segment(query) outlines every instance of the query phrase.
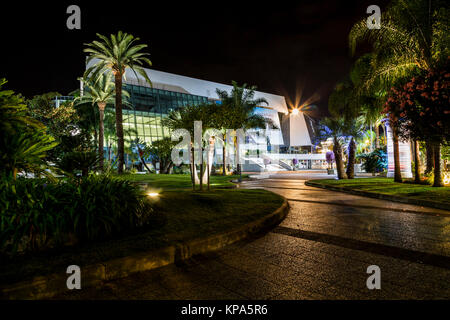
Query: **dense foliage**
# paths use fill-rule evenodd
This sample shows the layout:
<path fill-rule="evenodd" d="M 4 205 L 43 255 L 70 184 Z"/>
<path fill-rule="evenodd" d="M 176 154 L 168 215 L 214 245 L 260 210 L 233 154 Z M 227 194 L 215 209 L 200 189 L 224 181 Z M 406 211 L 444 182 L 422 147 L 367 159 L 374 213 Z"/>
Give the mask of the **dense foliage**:
<path fill-rule="evenodd" d="M 5 253 L 14 253 L 18 251 L 32 251 L 65 244 L 74 239 L 78 241 L 99 239 L 120 233 L 148 224 L 152 215 L 151 204 L 145 194 L 137 186 L 126 180 L 95 175 L 79 180 L 64 180 L 53 182 L 43 179 L 29 179 L 19 178 L 15 180 L 4 178 L 0 181 L 0 250 Z"/>
<path fill-rule="evenodd" d="M 370 173 L 378 173 L 382 172 L 387 169 L 387 161 L 388 163 L 387 155 L 386 151 L 382 148 L 378 148 L 373 151 L 373 152 L 365 154 L 361 154 L 357 156 L 357 158 L 362 160 L 362 169 Z"/>

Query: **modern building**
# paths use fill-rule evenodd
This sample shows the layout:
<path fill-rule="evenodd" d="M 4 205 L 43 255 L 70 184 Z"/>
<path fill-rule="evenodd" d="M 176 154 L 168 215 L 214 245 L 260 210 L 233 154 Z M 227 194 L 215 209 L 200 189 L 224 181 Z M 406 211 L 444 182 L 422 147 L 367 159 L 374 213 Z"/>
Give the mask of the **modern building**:
<path fill-rule="evenodd" d="M 124 106 L 123 113 L 124 130 L 131 128 L 135 129 L 138 137 L 150 144 L 154 141 L 170 135 L 169 130 L 161 125 L 161 121 L 172 110 L 182 106 L 212 102 L 221 103 L 215 89 L 231 92 L 232 86 L 214 82 L 178 75 L 150 69 L 144 69 L 152 82 L 152 87 L 142 77 L 127 69 L 124 79 L 124 89 L 130 93 L 130 101 L 133 108 Z M 311 152 L 313 146 L 311 135 L 313 129 L 307 118 L 302 112 L 290 113 L 284 97 L 279 95 L 256 91 L 254 97 L 267 99 L 268 105 L 259 106 L 255 112 L 271 119 L 278 129 L 270 131 L 267 137 L 267 145 L 269 149 L 276 147 L 282 154 L 291 153 L 304 153 Z M 256 160 L 258 166 L 262 168 L 262 160 Z M 137 135 L 131 134 L 129 139 L 134 139 Z"/>

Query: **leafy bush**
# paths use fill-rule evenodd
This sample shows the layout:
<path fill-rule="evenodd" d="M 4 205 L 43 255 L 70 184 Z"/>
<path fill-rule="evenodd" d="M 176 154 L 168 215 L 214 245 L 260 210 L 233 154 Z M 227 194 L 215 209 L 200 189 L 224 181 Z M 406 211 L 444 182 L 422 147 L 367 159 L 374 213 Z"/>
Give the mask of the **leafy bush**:
<path fill-rule="evenodd" d="M 372 153 L 358 155 L 357 158 L 362 160 L 362 169 L 369 173 L 376 173 L 383 172 L 386 168 L 387 170 L 387 155 L 383 148 L 377 148 L 379 149 L 375 149 Z"/>
<path fill-rule="evenodd" d="M 0 182 L 0 248 L 3 252 L 12 253 L 19 251 L 31 251 L 60 245 L 68 242 L 73 237 L 79 241 L 99 239 L 127 231 L 150 224 L 153 214 L 152 205 L 143 191 L 137 186 L 128 181 L 104 176 L 91 176 L 78 180 L 64 180 L 54 183 L 44 179 L 28 179 L 20 178 L 16 180 L 3 178 Z"/>
<path fill-rule="evenodd" d="M 98 164 L 100 160 L 100 156 L 94 151 L 72 151 L 64 154 L 58 165 L 60 169 L 64 170 L 66 172 L 74 175 L 77 173 L 81 172 L 82 176 L 87 176 L 89 171 L 95 169 Z"/>

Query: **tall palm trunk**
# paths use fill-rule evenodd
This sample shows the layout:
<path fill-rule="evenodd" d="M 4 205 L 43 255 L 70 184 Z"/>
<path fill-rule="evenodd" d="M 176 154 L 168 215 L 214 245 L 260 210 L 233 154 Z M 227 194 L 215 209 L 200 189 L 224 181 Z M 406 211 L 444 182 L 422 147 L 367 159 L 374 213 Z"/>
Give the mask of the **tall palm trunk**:
<path fill-rule="evenodd" d="M 344 169 L 342 157 L 342 149 L 337 137 L 334 137 L 333 151 L 335 155 L 336 168 L 337 170 L 338 179 L 346 179 L 347 177 L 345 172 Z"/>
<path fill-rule="evenodd" d="M 420 183 L 421 182 L 420 169 L 420 161 L 419 148 L 419 144 L 418 140 L 414 140 L 414 160 L 415 166 L 414 164 L 415 176 L 415 181 L 416 183 Z"/>
<path fill-rule="evenodd" d="M 225 176 L 226 174 L 226 160 L 225 162 L 226 156 L 226 148 L 225 143 L 226 139 L 226 135 L 224 132 L 223 139 L 223 149 L 222 147 L 223 151 L 223 174 L 221 175 Z"/>
<path fill-rule="evenodd" d="M 397 182 L 402 182 L 401 170 L 400 165 L 399 146 L 399 142 L 398 135 L 396 131 L 396 128 L 392 128 L 393 142 L 394 163 L 394 181 Z"/>
<path fill-rule="evenodd" d="M 354 168 L 356 156 L 356 144 L 353 137 L 352 137 L 349 143 L 348 159 L 347 164 L 346 174 L 348 179 L 353 179 L 354 177 Z"/>
<path fill-rule="evenodd" d="M 108 162 L 112 161 L 111 160 L 111 158 L 112 146 L 109 137 L 108 140 Z"/>
<path fill-rule="evenodd" d="M 426 143 L 426 165 L 425 174 L 428 174 L 432 172 L 434 167 L 434 157 L 433 144 L 430 142 L 432 141 L 427 140 Z"/>
<path fill-rule="evenodd" d="M 94 148 L 97 148 L 98 146 L 98 133 L 96 128 L 94 125 Z"/>
<path fill-rule="evenodd" d="M 374 126 L 376 137 L 375 143 L 375 147 L 376 149 L 380 148 L 380 136 L 379 125 L 377 124 L 375 124 L 375 128 Z"/>
<path fill-rule="evenodd" d="M 124 165 L 124 137 L 123 128 L 122 105 L 122 73 L 116 71 L 115 76 L 115 96 L 116 130 L 117 139 L 118 165 L 118 174 L 122 174 Z"/>
<path fill-rule="evenodd" d="M 442 187 L 444 186 L 442 181 L 441 172 L 441 148 L 440 143 L 436 143 L 433 147 L 434 155 L 434 180 L 433 187 Z"/>
<path fill-rule="evenodd" d="M 203 177 L 204 183 L 207 184 L 209 180 L 209 177 L 211 173 L 213 162 L 214 153 L 215 149 L 214 150 L 215 142 L 215 138 L 214 138 L 210 140 L 206 148 L 206 165 L 205 163 L 206 170 L 204 170 Z"/>
<path fill-rule="evenodd" d="M 100 117 L 99 122 L 99 127 L 98 150 L 100 159 L 99 166 L 101 171 L 105 170 L 104 169 L 104 111 L 106 104 L 105 102 L 98 102 L 99 113 Z"/>

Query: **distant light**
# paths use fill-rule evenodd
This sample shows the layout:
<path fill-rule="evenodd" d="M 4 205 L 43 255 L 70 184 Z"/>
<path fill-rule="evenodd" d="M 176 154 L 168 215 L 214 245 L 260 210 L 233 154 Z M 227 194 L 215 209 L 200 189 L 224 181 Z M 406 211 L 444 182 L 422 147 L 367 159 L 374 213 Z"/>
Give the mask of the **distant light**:
<path fill-rule="evenodd" d="M 296 108 L 295 108 L 290 112 L 294 115 L 298 115 L 299 114 L 299 110 Z"/>
<path fill-rule="evenodd" d="M 450 184 L 450 174 L 444 174 L 444 178 L 443 181 L 444 185 L 446 185 Z"/>
<path fill-rule="evenodd" d="M 155 192 L 151 192 L 147 194 L 148 196 L 152 197 L 156 197 L 160 194 Z"/>

